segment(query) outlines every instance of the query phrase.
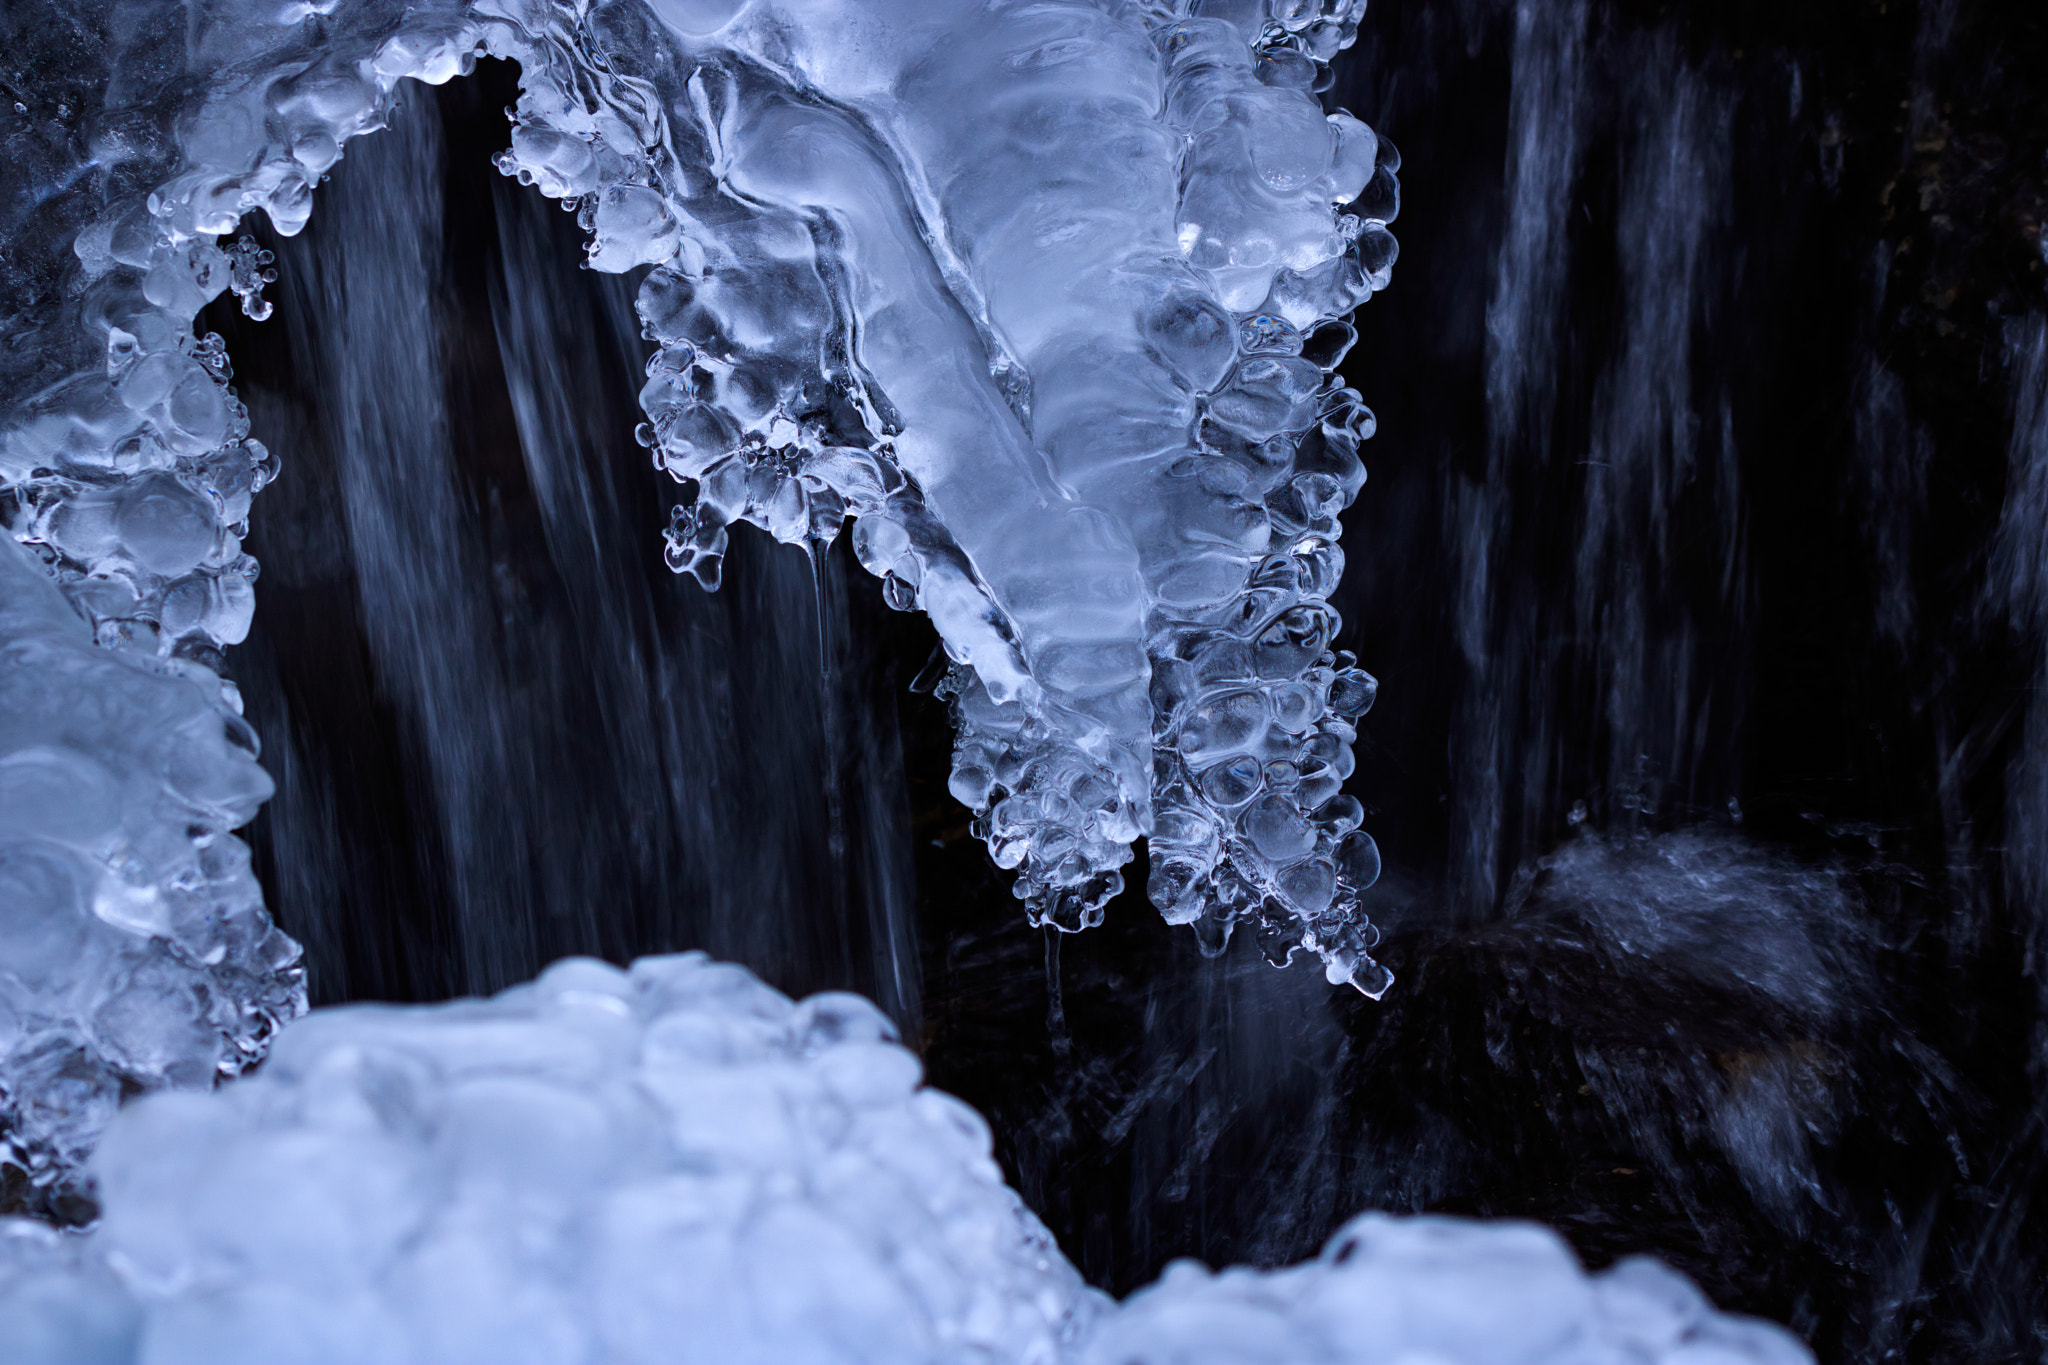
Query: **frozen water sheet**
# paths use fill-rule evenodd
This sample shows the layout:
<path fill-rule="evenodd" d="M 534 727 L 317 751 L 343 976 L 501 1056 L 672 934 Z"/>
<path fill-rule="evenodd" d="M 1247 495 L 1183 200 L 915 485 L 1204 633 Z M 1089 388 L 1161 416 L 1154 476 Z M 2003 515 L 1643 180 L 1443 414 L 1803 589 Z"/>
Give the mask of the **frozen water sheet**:
<path fill-rule="evenodd" d="M 36 1365 L 486 1362 L 496 1365 L 937 1365 L 1387 1365 L 1428 1360 L 1446 1365 L 1802 1365 L 1810 1358 L 1779 1328 L 1718 1315 L 1682 1277 L 1643 1260 L 1589 1278 L 1559 1238 L 1534 1226 L 1366 1216 L 1341 1229 L 1319 1260 L 1275 1272 L 1180 1265 L 1120 1306 L 1087 1287 L 999 1176 L 982 1122 L 955 1099 L 919 1087 L 920 1067 L 879 1012 L 860 998 L 830 993 L 794 1003 L 741 970 L 692 954 L 641 960 L 628 971 L 575 959 L 491 1000 L 426 1007 L 353 1006 L 317 1012 L 283 1031 L 263 1072 L 210 1095 L 153 1095 L 122 1112 L 94 1160 L 106 1213 L 90 1235 L 0 1221 L 0 1358 Z"/>

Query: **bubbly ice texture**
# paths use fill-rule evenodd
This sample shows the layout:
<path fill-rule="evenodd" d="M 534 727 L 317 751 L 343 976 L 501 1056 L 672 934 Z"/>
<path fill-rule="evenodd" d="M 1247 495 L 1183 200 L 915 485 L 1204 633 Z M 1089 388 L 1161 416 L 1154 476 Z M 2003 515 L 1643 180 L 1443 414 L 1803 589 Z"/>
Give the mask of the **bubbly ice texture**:
<path fill-rule="evenodd" d="M 261 1073 L 213 1094 L 154 1096 L 126 1110 L 94 1158 L 104 1213 L 75 1265 L 112 1268 L 141 1328 L 122 1361 L 260 1362 L 724 1365 L 1055 1361 L 1100 1305 L 1001 1177 L 984 1123 L 957 1099 L 919 1087 L 921 1068 L 879 1011 L 859 997 L 826 993 L 796 1004 L 742 970 L 691 954 L 638 961 L 629 971 L 575 958 L 493 999 L 426 1007 L 351 1006 L 319 1011 L 282 1033 Z M 0 1359 L 22 1321 L 0 1280 Z"/>
<path fill-rule="evenodd" d="M 231 393 L 220 341 L 191 334 L 196 310 L 229 289 L 257 316 L 270 263 L 250 244 L 221 242 L 250 211 L 293 234 L 347 138 L 378 129 L 397 80 L 447 81 L 485 52 L 519 61 L 524 87 L 503 169 L 574 208 L 592 235 L 588 265 L 615 271 L 653 264 L 638 304 L 652 341 L 642 438 L 691 495 L 668 534 L 669 563 L 715 587 L 729 523 L 748 520 L 789 543 L 820 545 L 853 518 L 856 549 L 895 605 L 925 609 L 946 642 L 959 735 L 951 784 L 1036 919 L 1069 930 L 1097 922 L 1138 837 L 1150 837 L 1153 901 L 1216 948 L 1243 921 L 1279 959 L 1304 943 L 1370 995 L 1387 988 L 1358 899 L 1380 858 L 1342 784 L 1374 680 L 1333 649 L 1338 517 L 1365 477 L 1356 452 L 1373 418 L 1331 374 L 1354 336 L 1342 317 L 1390 278 L 1398 157 L 1359 120 L 1318 105 L 1324 63 L 1352 38 L 1361 0 L 743 0 L 290 0 L 88 1 L 51 17 L 103 66 L 79 76 L 100 104 L 33 127 L 32 189 L 7 207 L 37 258 L 2 282 L 14 345 L 0 366 L 0 473 L 16 538 L 42 546 L 101 637 L 206 679 L 247 627 L 255 567 L 238 540 L 250 498 L 276 469 Z"/>
<path fill-rule="evenodd" d="M 270 791 L 248 726 L 210 691 L 133 652 L 102 650 L 40 563 L 12 540 L 0 539 L 0 1161 L 26 1178 L 21 1203 L 61 1217 L 72 1213 L 77 1166 L 125 1093 L 165 1086 L 206 1087 L 257 1059 L 274 1027 L 306 1007 L 298 947 L 269 923 L 244 845 L 226 831 L 247 820 Z"/>
<path fill-rule="evenodd" d="M 741 970 L 690 953 L 617 967 L 575 959 L 492 999 L 426 1007 L 351 1006 L 319 1011 L 283 1030 L 262 1073 L 210 1094 L 157 1094 L 123 1111 L 94 1160 L 106 1213 L 90 1235 L 0 1221 L 0 1358 L 24 1365 L 227 1365 L 488 1362 L 499 1365 L 1385 1365 L 1804 1365 L 1811 1357 L 1782 1329 L 1718 1314 L 1682 1276 L 1642 1259 L 1589 1278 L 1558 1237 L 1534 1226 L 1366 1215 L 1340 1230 L 1318 1260 L 1274 1272 L 1179 1264 L 1120 1306 L 1087 1287 L 999 1176 L 982 1121 L 956 1099 L 919 1087 L 920 1067 L 872 1005 L 841 993 L 792 1002 Z"/>
<path fill-rule="evenodd" d="M 641 307 L 656 342 L 643 436 L 696 497 L 671 530 L 671 563 L 713 584 L 728 522 L 750 519 L 793 544 L 831 536 L 850 514 L 859 555 L 898 606 L 922 605 L 945 637 L 959 733 L 951 785 L 1037 920 L 1072 930 L 1097 921 L 1138 835 L 1150 836 L 1153 901 L 1175 923 L 1205 918 L 1212 944 L 1249 919 L 1282 955 L 1304 942 L 1325 955 L 1332 980 L 1385 990 L 1357 898 L 1379 866 L 1356 803 L 1339 795 L 1354 730 L 1377 685 L 1330 646 L 1338 621 L 1325 601 L 1342 568 L 1336 516 L 1364 480 L 1356 446 L 1372 425 L 1356 394 L 1329 377 L 1353 337 L 1341 317 L 1388 280 L 1396 159 L 1362 122 L 1317 104 L 1319 66 L 1351 38 L 1358 4 L 956 4 L 758 0 L 729 17 L 653 7 L 667 34 L 620 6 L 617 35 L 592 21 L 612 68 L 671 39 L 679 55 L 655 76 L 683 162 L 712 171 L 661 182 L 685 247 L 650 278 Z M 597 214 L 594 261 L 621 249 Z"/>

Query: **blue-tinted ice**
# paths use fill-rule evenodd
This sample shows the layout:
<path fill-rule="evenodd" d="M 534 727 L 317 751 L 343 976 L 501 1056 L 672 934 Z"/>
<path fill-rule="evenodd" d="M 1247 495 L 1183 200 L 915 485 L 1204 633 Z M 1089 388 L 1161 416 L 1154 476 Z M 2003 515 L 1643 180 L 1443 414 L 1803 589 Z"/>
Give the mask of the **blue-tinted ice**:
<path fill-rule="evenodd" d="M 670 531 L 670 563 L 714 586 L 729 523 L 747 519 L 792 544 L 828 538 L 852 515 L 857 552 L 897 605 L 923 607 L 946 639 L 959 731 L 951 786 L 1035 917 L 1070 930 L 1096 921 L 1137 836 L 1150 836 L 1153 900 L 1171 921 L 1255 919 L 1323 952 L 1333 979 L 1385 989 L 1356 900 L 1378 868 L 1356 804 L 1340 796 L 1353 730 L 1376 684 L 1330 648 L 1337 622 L 1325 600 L 1342 568 L 1336 516 L 1364 479 L 1355 451 L 1373 419 L 1329 374 L 1352 340 L 1341 318 L 1388 278 L 1396 159 L 1361 122 L 1317 104 L 1319 65 L 1351 37 L 1357 6 L 1043 4 L 972 6 L 758 2 L 740 12 L 617 8 L 592 28 L 612 70 L 644 72 L 679 168 L 648 160 L 663 212 L 638 186 L 517 139 L 507 167 L 561 196 L 596 193 L 594 262 L 662 259 L 641 297 L 649 334 L 661 346 L 643 396 L 656 458 L 696 494 Z M 523 129 L 559 125 L 559 111 L 530 96 Z"/>
<path fill-rule="evenodd" d="M 1150 838 L 1153 900 L 1173 922 L 1207 918 L 1211 943 L 1240 920 L 1322 953 L 1332 980 L 1385 990 L 1359 901 L 1379 858 L 1341 784 L 1375 682 L 1333 647 L 1338 513 L 1358 490 L 1371 415 L 1331 374 L 1353 338 L 1342 318 L 1389 278 L 1397 157 L 1356 118 L 1322 111 L 1314 87 L 1356 26 L 1357 0 L 1005 3 L 828 0 L 374 3 L 193 2 L 174 32 L 121 3 L 72 17 L 103 44 L 105 104 L 34 173 L 52 188 L 25 221 L 55 281 L 11 280 L 16 330 L 36 337 L 9 362 L 0 474 L 16 491 L 15 535 L 40 546 L 101 636 L 203 675 L 246 629 L 255 567 L 238 544 L 249 499 L 275 468 L 232 396 L 219 342 L 190 334 L 196 309 L 228 289 L 258 314 L 268 261 L 231 233 L 258 208 L 286 235 L 307 221 L 314 186 L 352 136 L 377 129 L 397 79 L 449 80 L 485 52 L 519 60 L 525 84 L 504 169 L 578 211 L 600 269 L 653 265 L 639 304 L 652 340 L 642 439 L 691 496 L 668 533 L 669 563 L 715 587 L 729 524 L 746 520 L 795 545 L 829 541 L 851 517 L 857 551 L 896 605 L 926 610 L 949 651 L 959 732 L 952 786 L 1036 918 L 1071 930 L 1096 921 L 1139 837 Z"/>
<path fill-rule="evenodd" d="M 247 725 L 221 703 L 218 687 L 203 687 L 136 652 L 102 649 L 33 555 L 0 538 L 0 1155 L 41 1192 L 27 1201 L 61 1214 L 68 1181 L 125 1093 L 164 1086 L 206 1087 L 256 1061 L 275 1026 L 306 1008 L 298 947 L 269 923 L 244 845 L 227 831 L 247 821 L 271 789 Z"/>
<path fill-rule="evenodd" d="M 323 1009 L 284 1030 L 264 1071 L 212 1095 L 154 1095 L 123 1111 L 94 1160 L 106 1212 L 88 1236 L 0 1219 L 0 1358 L 26 1365 L 454 1365 L 1630 1365 L 1810 1365 L 1810 1356 L 1782 1328 L 1718 1314 L 1685 1278 L 1643 1259 L 1589 1277 L 1559 1237 L 1533 1225 L 1367 1215 L 1340 1229 L 1317 1260 L 1275 1271 L 1180 1264 L 1120 1305 L 1087 1287 L 998 1173 L 985 1125 L 958 1100 L 919 1086 L 920 1066 L 871 1004 L 839 993 L 793 1002 L 736 968 L 691 954 L 617 968 L 573 959 L 498 997 L 429 1007 Z"/>
<path fill-rule="evenodd" d="M 731 522 L 812 546 L 854 521 L 855 548 L 897 606 L 924 609 L 944 637 L 960 731 L 952 784 L 1037 919 L 1071 930 L 1096 920 L 1139 836 L 1150 840 L 1153 901 L 1215 942 L 1239 921 L 1322 954 L 1332 980 L 1384 991 L 1359 901 L 1380 860 L 1341 784 L 1375 681 L 1334 649 L 1338 514 L 1359 489 L 1371 414 L 1331 375 L 1354 336 L 1343 318 L 1389 278 L 1398 159 L 1362 122 L 1318 105 L 1323 66 L 1353 36 L 1360 0 L 77 0 L 12 22 L 24 64 L 53 76 L 47 107 L 15 107 L 0 203 L 0 509 L 13 536 L 0 557 L 0 1134 L 54 1199 L 110 1119 L 92 1169 L 105 1217 L 90 1234 L 0 1221 L 0 1358 L 30 1362 L 236 1361 L 1166 1364 L 1804 1360 L 1783 1333 L 1718 1317 L 1677 1277 L 1638 1262 L 1589 1279 L 1558 1240 L 1535 1229 L 1364 1218 L 1314 1263 L 1276 1272 L 1180 1267 L 1121 1307 L 1088 1289 L 1001 1180 L 979 1120 L 933 1091 L 872 1006 L 832 995 L 798 1003 L 702 957 L 564 966 L 488 1002 L 326 1011 L 287 1029 L 263 1073 L 219 1092 L 150 1095 L 113 1117 L 124 1092 L 208 1090 L 304 1007 L 295 945 L 271 927 L 233 835 L 269 791 L 220 663 L 249 626 L 256 566 L 240 547 L 251 498 L 275 473 L 196 314 L 225 291 L 260 318 L 273 261 L 234 231 L 255 210 L 291 236 L 348 139 L 379 128 L 398 80 L 448 81 L 485 53 L 519 61 L 524 89 L 503 168 L 578 212 L 597 269 L 652 266 L 639 305 L 651 340 L 644 442 L 693 495 L 667 537 L 670 564 L 714 587 Z"/>

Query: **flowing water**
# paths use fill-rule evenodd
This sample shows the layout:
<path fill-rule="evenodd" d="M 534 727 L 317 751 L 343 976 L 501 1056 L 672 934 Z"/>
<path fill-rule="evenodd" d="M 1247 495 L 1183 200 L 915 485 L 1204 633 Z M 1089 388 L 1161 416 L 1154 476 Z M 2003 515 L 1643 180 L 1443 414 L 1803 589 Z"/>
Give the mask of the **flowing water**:
<path fill-rule="evenodd" d="M 239 664 L 282 797 L 260 840 L 274 895 L 309 948 L 315 998 L 438 998 L 504 988 L 570 951 L 615 956 L 688 945 L 756 964 L 789 989 L 852 986 L 908 1021 L 919 1015 L 905 784 L 892 708 L 875 705 L 898 684 L 849 624 L 847 567 L 748 544 L 719 596 L 683 589 L 659 561 L 668 489 L 632 441 L 634 384 L 647 354 L 630 301 L 637 280 L 574 271 L 580 235 L 561 212 L 491 171 L 487 145 L 449 147 L 451 133 L 475 137 L 482 91 L 456 87 L 448 128 L 430 93 L 410 92 L 392 129 L 364 143 L 334 178 L 334 208 L 292 246 L 277 319 L 237 345 L 240 391 L 296 468 L 252 542 L 267 564 L 265 617 Z"/>

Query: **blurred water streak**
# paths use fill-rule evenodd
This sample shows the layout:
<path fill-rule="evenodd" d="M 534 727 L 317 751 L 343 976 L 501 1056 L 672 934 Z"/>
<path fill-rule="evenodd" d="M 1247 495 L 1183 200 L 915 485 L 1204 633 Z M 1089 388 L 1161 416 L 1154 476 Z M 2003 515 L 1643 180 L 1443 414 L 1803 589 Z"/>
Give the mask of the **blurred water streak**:
<path fill-rule="evenodd" d="M 280 323 L 235 340 L 241 393 L 294 468 L 261 520 L 253 547 L 266 566 L 262 623 L 238 665 L 280 792 L 259 829 L 277 911 L 307 944 L 318 995 L 432 998 L 509 986 L 565 952 L 625 957 L 660 947 L 698 947 L 753 965 L 785 988 L 855 987 L 909 1023 L 920 1013 L 906 803 L 890 670 L 871 667 L 866 643 L 847 630 L 846 567 L 835 557 L 817 581 L 802 554 L 748 544 L 719 596 L 676 583 L 659 562 L 664 487 L 631 439 L 634 385 L 645 355 L 631 301 L 636 281 L 572 270 L 580 235 L 561 211 L 491 172 L 484 147 L 449 147 L 435 95 L 412 87 L 389 130 L 352 146 L 281 284 Z M 441 103 L 489 98 L 456 86 Z"/>

